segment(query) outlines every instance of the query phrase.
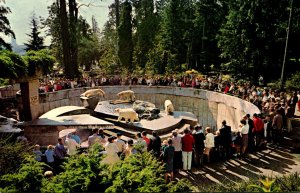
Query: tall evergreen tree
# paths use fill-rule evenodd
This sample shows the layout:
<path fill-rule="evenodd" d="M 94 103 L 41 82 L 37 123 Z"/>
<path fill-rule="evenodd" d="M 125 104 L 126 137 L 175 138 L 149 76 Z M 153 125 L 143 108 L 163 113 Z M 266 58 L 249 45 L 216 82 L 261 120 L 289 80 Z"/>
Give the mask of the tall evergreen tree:
<path fill-rule="evenodd" d="M 156 32 L 158 29 L 159 25 L 159 21 L 158 17 L 154 12 L 155 4 L 154 6 L 154 1 L 148 0 L 134 0 L 133 3 L 134 11 L 135 9 L 134 27 L 136 30 L 135 37 L 134 39 L 136 40 L 135 44 L 133 60 L 134 66 L 136 67 L 138 66 L 144 69 L 148 59 L 146 54 L 153 46 L 154 41 Z"/>
<path fill-rule="evenodd" d="M 5 49 L 11 50 L 11 46 L 10 44 L 5 42 L 2 35 L 6 36 L 10 36 L 14 38 L 15 38 L 15 34 L 14 33 L 11 29 L 10 27 L 10 23 L 7 17 L 7 14 L 11 13 L 11 10 L 7 7 L 4 6 L 5 2 L 4 0 L 0 0 L 0 50 Z"/>
<path fill-rule="evenodd" d="M 27 51 L 32 50 L 36 50 L 34 51 L 40 50 L 45 48 L 44 43 L 44 38 L 40 36 L 41 31 L 40 33 L 39 29 L 40 29 L 38 20 L 34 14 L 31 19 L 31 23 L 32 27 L 31 28 L 32 30 L 30 34 L 27 34 L 29 37 L 28 43 L 23 44 L 26 46 L 25 50 Z"/>
<path fill-rule="evenodd" d="M 229 7 L 230 8 L 226 23 L 221 27 L 218 44 L 222 51 L 221 56 L 229 60 L 231 68 L 235 74 L 239 74 L 243 76 L 249 76 L 255 79 L 259 76 L 258 72 L 262 73 L 265 78 L 269 79 L 275 76 L 279 77 L 284 49 L 284 46 L 286 33 L 282 33 L 283 29 L 285 32 L 286 24 L 288 20 L 288 12 L 281 11 L 288 7 L 288 1 L 281 1 L 277 3 L 273 0 L 266 1 L 254 0 L 246 0 L 242 1 L 237 1 Z M 271 68 L 272 70 L 272 74 L 268 73 Z"/>
<path fill-rule="evenodd" d="M 186 11 L 188 7 L 188 2 L 185 0 L 171 0 L 167 1 L 162 12 L 162 19 L 159 32 L 156 34 L 155 47 L 148 52 L 149 61 L 147 64 L 147 69 L 152 68 L 154 73 L 163 73 L 167 72 L 171 73 L 182 70 L 182 64 L 186 62 L 187 45 L 186 43 L 187 37 L 187 33 L 189 29 L 187 24 L 189 21 L 186 17 L 184 10 Z"/>
<path fill-rule="evenodd" d="M 120 24 L 118 28 L 118 56 L 122 67 L 129 72 L 132 72 L 133 69 L 132 64 L 133 47 L 132 34 L 132 7 L 131 3 L 127 0 L 122 4 L 122 9 L 121 13 Z"/>

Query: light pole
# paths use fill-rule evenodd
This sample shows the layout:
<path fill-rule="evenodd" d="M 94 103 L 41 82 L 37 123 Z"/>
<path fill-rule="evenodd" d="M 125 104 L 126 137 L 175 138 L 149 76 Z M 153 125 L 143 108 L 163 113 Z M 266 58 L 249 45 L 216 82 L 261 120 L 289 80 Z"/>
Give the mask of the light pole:
<path fill-rule="evenodd" d="M 286 41 L 284 55 L 282 67 L 281 76 L 281 83 L 280 88 L 283 89 L 284 85 L 284 72 L 286 60 L 287 51 L 288 43 L 289 36 L 290 26 L 292 13 L 293 5 L 293 0 L 291 0 L 290 3 L 290 10 L 288 23 L 287 32 Z"/>

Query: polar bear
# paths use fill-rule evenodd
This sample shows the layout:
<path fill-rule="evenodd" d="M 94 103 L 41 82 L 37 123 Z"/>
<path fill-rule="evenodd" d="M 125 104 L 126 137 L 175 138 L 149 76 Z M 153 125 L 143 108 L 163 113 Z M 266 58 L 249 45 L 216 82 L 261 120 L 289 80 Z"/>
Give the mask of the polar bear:
<path fill-rule="evenodd" d="M 136 101 L 135 100 L 135 96 L 133 91 L 131 90 L 128 90 L 120 92 L 116 95 L 119 97 L 119 100 L 126 100 L 132 102 Z"/>
<path fill-rule="evenodd" d="M 165 107 L 165 111 L 167 115 L 169 114 L 173 114 L 174 110 L 174 107 L 171 101 L 169 100 L 165 100 L 165 105 L 164 103 Z"/>
<path fill-rule="evenodd" d="M 101 89 L 91 89 L 89 90 L 88 90 L 80 95 L 81 98 L 87 98 L 85 99 L 92 97 L 97 96 L 105 98 L 105 92 Z"/>
<path fill-rule="evenodd" d="M 139 121 L 138 115 L 134 110 L 129 108 L 125 109 L 122 109 L 119 108 L 115 109 L 115 112 L 119 114 L 118 118 L 118 122 L 119 120 L 120 122 L 123 117 L 127 123 L 128 121 L 129 120 L 132 124 L 135 121 Z"/>

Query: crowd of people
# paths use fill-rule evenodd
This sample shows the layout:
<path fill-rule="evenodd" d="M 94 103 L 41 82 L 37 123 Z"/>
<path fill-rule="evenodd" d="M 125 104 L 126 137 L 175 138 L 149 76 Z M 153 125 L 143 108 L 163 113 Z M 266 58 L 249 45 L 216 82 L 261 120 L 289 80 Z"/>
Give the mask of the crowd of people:
<path fill-rule="evenodd" d="M 50 92 L 80 87 L 90 87 L 112 85 L 137 85 L 160 86 L 189 87 L 214 91 L 235 96 L 241 98 L 254 104 L 261 110 L 264 115 L 268 114 L 275 111 L 277 104 L 290 111 L 288 116 L 293 116 L 297 103 L 300 110 L 300 91 L 296 92 L 282 92 L 264 86 L 263 78 L 260 76 L 259 82 L 258 86 L 252 85 L 248 82 L 231 80 L 225 80 L 221 74 L 215 77 L 209 76 L 192 76 L 192 75 L 176 78 L 172 76 L 164 76 L 150 77 L 146 76 L 121 78 L 120 76 L 103 76 L 99 78 L 84 78 L 75 80 L 58 78 L 59 79 L 54 79 L 40 81 L 40 85 L 39 89 L 40 93 Z"/>
<path fill-rule="evenodd" d="M 176 128 L 172 133 L 172 137 L 162 141 L 154 130 L 151 136 L 146 131 L 135 134 L 135 140 L 131 139 L 127 141 L 122 140 L 122 133 L 117 133 L 117 137 L 105 135 L 103 129 L 93 129 L 92 134 L 88 138 L 88 148 L 97 143 L 103 146 L 105 150 L 99 153 L 99 155 L 105 155 L 102 161 L 102 163 L 111 165 L 131 155 L 147 151 L 151 152 L 159 160 L 165 163 L 165 177 L 166 181 L 173 180 L 174 174 L 182 170 L 187 172 L 191 171 L 192 167 L 200 167 L 204 164 L 214 161 L 236 158 L 244 159 L 248 152 L 258 151 L 264 148 L 268 142 L 278 146 L 285 127 L 283 116 L 279 106 L 274 116 L 267 115 L 264 119 L 260 118 L 257 114 L 243 116 L 240 122 L 239 129 L 233 130 L 227 125 L 225 119 L 222 123 L 222 127 L 214 132 L 210 127 L 203 128 L 199 125 L 185 129 L 182 133 Z M 68 134 L 64 139 L 59 137 L 56 146 L 49 145 L 46 151 L 42 152 L 38 144 L 35 145 L 33 151 L 37 161 L 44 161 L 53 168 L 54 173 L 60 171 L 59 167 L 64 160 L 68 157 L 76 154 L 81 146 L 81 139 L 76 132 Z M 23 131 L 17 139 L 17 140 L 28 143 Z"/>
<path fill-rule="evenodd" d="M 152 133 L 151 138 L 145 131 L 141 133 L 137 133 L 135 140 L 131 140 L 125 141 L 121 139 L 122 134 L 118 132 L 117 137 L 110 136 L 110 137 L 105 136 L 102 129 L 94 129 L 92 134 L 88 139 L 88 148 L 97 143 L 101 144 L 105 149 L 101 154 L 106 154 L 102 162 L 108 164 L 112 164 L 133 154 L 146 151 L 151 151 L 156 158 L 165 163 L 166 169 L 166 182 L 169 178 L 173 181 L 174 171 L 176 174 L 179 170 L 190 171 L 192 166 L 197 167 L 212 161 L 230 159 L 234 157 L 244 158 L 247 153 L 259 150 L 268 143 L 278 145 L 282 137 L 282 133 L 292 131 L 291 118 L 295 116 L 296 104 L 300 110 L 300 92 L 294 92 L 290 93 L 277 91 L 263 86 L 263 78 L 260 76 L 259 86 L 251 85 L 247 83 L 223 80 L 221 75 L 214 78 L 208 76 L 199 78 L 191 76 L 184 76 L 179 78 L 169 77 L 133 77 L 121 78 L 117 76 L 109 77 L 104 76 L 100 78 L 88 78 L 75 81 L 66 79 L 51 80 L 47 82 L 42 82 L 40 86 L 40 92 L 49 92 L 79 87 L 90 87 L 110 85 L 137 85 L 160 86 L 189 87 L 214 91 L 239 97 L 254 104 L 261 110 L 261 114 L 245 115 L 240 121 L 239 129 L 233 130 L 227 125 L 225 119 L 222 123 L 222 127 L 214 131 L 209 127 L 204 128 L 198 125 L 184 130 L 183 134 L 176 130 L 172 131 L 172 137 L 162 141 L 155 131 Z M 59 138 L 56 146 L 49 145 L 47 149 L 43 154 L 40 150 L 40 146 L 36 145 L 34 151 L 37 161 L 41 161 L 44 156 L 48 164 L 53 166 L 58 165 L 68 156 L 74 155 L 81 144 L 79 136 L 74 133 L 70 133 L 65 140 Z"/>

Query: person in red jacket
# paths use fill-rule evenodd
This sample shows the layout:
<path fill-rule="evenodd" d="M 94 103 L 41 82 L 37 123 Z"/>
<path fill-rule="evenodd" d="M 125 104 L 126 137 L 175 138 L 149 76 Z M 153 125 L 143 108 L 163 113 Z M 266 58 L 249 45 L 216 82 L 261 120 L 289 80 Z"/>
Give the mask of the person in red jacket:
<path fill-rule="evenodd" d="M 253 114 L 253 120 L 254 126 L 252 130 L 252 132 L 255 137 L 255 143 L 256 147 L 260 147 L 262 139 L 263 139 L 264 133 L 264 123 L 262 119 L 258 117 L 257 113 Z"/>
<path fill-rule="evenodd" d="M 194 144 L 194 139 L 189 130 L 187 129 L 184 130 L 185 135 L 182 138 L 182 152 L 183 166 L 183 170 L 191 170 L 192 159 L 192 155 Z"/>

